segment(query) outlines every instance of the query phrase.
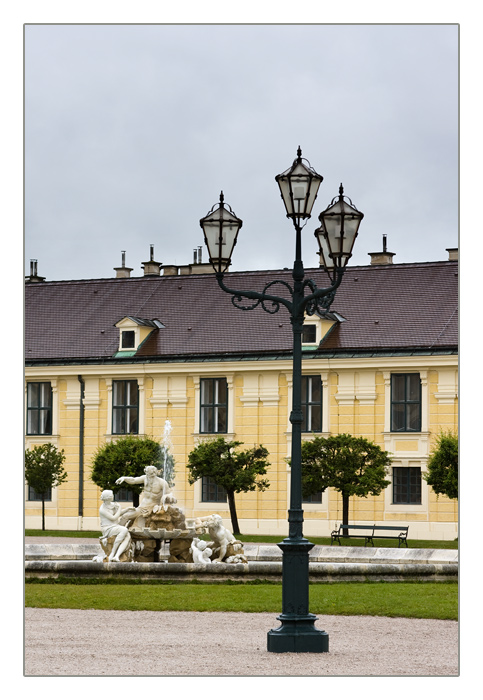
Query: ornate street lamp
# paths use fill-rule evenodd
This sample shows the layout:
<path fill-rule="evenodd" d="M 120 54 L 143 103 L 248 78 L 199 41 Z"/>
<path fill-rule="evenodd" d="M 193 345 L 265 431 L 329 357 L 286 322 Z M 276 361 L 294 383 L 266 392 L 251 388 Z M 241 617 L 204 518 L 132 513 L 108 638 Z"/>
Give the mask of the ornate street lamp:
<path fill-rule="evenodd" d="M 330 205 L 319 216 L 320 226 L 314 234 L 318 240 L 324 267 L 332 277 L 336 269 L 344 269 L 351 255 L 354 244 L 363 215 L 354 206 L 350 198 L 344 196 L 342 183 L 339 189 L 339 196 L 333 199 Z"/>
<path fill-rule="evenodd" d="M 237 240 L 238 232 L 242 225 L 242 220 L 236 217 L 230 206 L 224 204 L 224 195 L 221 191 L 219 206 L 214 205 L 208 214 L 204 218 L 200 220 L 200 224 L 203 229 L 205 241 L 207 246 L 211 263 L 217 273 L 223 274 L 230 264 L 232 253 Z"/>
<path fill-rule="evenodd" d="M 314 232 L 319 244 L 319 252 L 322 258 L 323 265 L 333 281 L 337 270 L 344 269 L 351 255 L 355 240 L 357 236 L 360 224 L 364 215 L 355 208 L 350 198 L 344 196 L 342 183 L 339 189 L 339 196 L 333 199 L 330 205 L 318 216 L 321 226 Z"/>
<path fill-rule="evenodd" d="M 323 179 L 310 165 L 306 160 L 301 158 L 301 150 L 299 146 L 297 153 L 297 159 L 295 159 L 291 167 L 275 178 L 280 188 L 281 194 L 287 213 L 287 217 L 292 219 L 297 226 L 300 226 L 303 219 L 310 218 L 312 209 L 316 198 L 319 187 Z"/>
<path fill-rule="evenodd" d="M 230 207 L 228 214 L 221 195 L 219 209 L 214 208 L 200 221 L 218 283 L 222 290 L 232 295 L 232 302 L 238 309 L 251 310 L 260 305 L 268 313 L 277 313 L 283 305 L 290 314 L 293 332 L 293 381 L 292 408 L 290 419 L 292 431 L 290 507 L 288 512 L 289 534 L 279 545 L 283 552 L 282 581 L 282 613 L 278 618 L 281 623 L 280 627 L 270 630 L 267 637 L 267 650 L 273 652 L 328 652 L 329 635 L 315 627 L 316 616 L 309 612 L 309 552 L 314 545 L 303 537 L 302 483 L 301 466 L 302 428 L 303 416 L 301 398 L 302 372 L 302 333 L 305 314 L 328 311 L 340 284 L 363 216 L 352 204 L 344 201 L 342 186 L 339 195 L 320 216 L 321 226 L 315 233 L 332 283 L 328 287 L 319 289 L 311 279 L 306 280 L 301 255 L 301 241 L 302 221 L 310 217 L 320 184 L 323 178 L 315 172 L 308 162 L 302 159 L 300 147 L 291 168 L 276 177 L 287 212 L 287 217 L 292 219 L 296 233 L 296 253 L 292 272 L 293 286 L 282 280 L 274 280 L 266 284 L 262 292 L 230 289 L 224 282 L 224 274 L 230 263 L 231 256 L 242 221 L 236 217 Z M 282 297 L 271 293 L 271 289 L 275 284 L 286 288 L 288 294 Z M 244 299 L 253 302 L 245 304 Z"/>

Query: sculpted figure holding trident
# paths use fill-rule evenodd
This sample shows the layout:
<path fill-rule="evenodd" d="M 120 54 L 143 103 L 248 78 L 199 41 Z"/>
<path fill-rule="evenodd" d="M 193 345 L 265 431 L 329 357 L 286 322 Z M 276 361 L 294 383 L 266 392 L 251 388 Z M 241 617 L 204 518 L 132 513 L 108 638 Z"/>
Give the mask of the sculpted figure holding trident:
<path fill-rule="evenodd" d="M 131 507 L 122 511 L 121 517 L 124 524 L 130 523 L 136 527 L 143 528 L 147 517 L 159 510 L 164 503 L 164 499 L 170 492 L 170 488 L 167 482 L 158 476 L 158 471 L 156 467 L 152 465 L 147 465 L 144 470 L 145 474 L 141 476 L 137 477 L 122 476 L 116 480 L 116 484 L 120 484 L 125 483 L 129 485 L 140 484 L 144 484 L 144 488 L 141 496 L 140 504 L 137 508 Z"/>

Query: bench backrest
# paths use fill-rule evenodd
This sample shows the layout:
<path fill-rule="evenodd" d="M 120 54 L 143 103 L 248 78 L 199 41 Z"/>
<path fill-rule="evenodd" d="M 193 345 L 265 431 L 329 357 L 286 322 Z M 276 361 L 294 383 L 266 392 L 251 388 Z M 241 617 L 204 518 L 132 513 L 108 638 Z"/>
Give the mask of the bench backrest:
<path fill-rule="evenodd" d="M 339 531 L 345 532 L 349 532 L 351 530 L 371 530 L 374 532 L 387 531 L 391 531 L 408 532 L 409 526 L 404 526 L 374 525 L 376 524 L 368 525 L 350 525 L 352 524 L 345 525 L 341 524 L 339 527 Z"/>
<path fill-rule="evenodd" d="M 360 529 L 365 529 L 365 530 L 374 528 L 374 525 L 368 525 L 340 525 L 339 529 L 343 530 Z"/>

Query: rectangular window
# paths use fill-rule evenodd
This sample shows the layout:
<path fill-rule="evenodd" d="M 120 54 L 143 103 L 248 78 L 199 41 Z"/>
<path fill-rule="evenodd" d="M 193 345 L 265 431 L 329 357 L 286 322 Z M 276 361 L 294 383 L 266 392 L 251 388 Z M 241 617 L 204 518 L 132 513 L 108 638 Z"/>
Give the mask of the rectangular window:
<path fill-rule="evenodd" d="M 121 487 L 118 491 L 114 493 L 114 502 L 133 502 L 133 491 L 130 489 L 125 487 Z"/>
<path fill-rule="evenodd" d="M 138 430 L 139 396 L 137 380 L 117 380 L 112 382 L 112 403 L 113 407 L 112 420 L 112 434 L 137 434 Z"/>
<path fill-rule="evenodd" d="M 42 498 L 32 487 L 28 486 L 28 501 L 42 501 Z M 51 501 L 52 499 L 52 490 L 53 489 L 49 488 L 45 496 L 45 501 Z"/>
<path fill-rule="evenodd" d="M 226 378 L 200 379 L 200 433 L 227 433 L 228 404 L 228 390 Z"/>
<path fill-rule="evenodd" d="M 135 347 L 135 331 L 122 331 L 122 348 L 131 349 Z"/>
<path fill-rule="evenodd" d="M 226 503 L 227 499 L 227 495 L 226 490 L 222 487 L 218 486 L 211 477 L 202 477 L 202 502 L 207 502 Z"/>
<path fill-rule="evenodd" d="M 413 505 L 421 504 L 421 471 L 420 467 L 393 467 L 393 504 L 411 504 Z"/>
<path fill-rule="evenodd" d="M 302 343 L 309 343 L 316 344 L 316 324 L 304 324 L 302 331 Z"/>
<path fill-rule="evenodd" d="M 421 388 L 420 375 L 415 373 L 413 374 L 391 374 L 391 431 L 396 432 L 419 432 L 421 429 Z"/>
<path fill-rule="evenodd" d="M 322 502 L 322 491 L 318 491 L 320 492 L 315 493 L 308 497 L 303 497 L 302 499 L 302 503 L 311 504 L 321 504 Z"/>
<path fill-rule="evenodd" d="M 302 376 L 302 411 L 303 415 L 302 432 L 322 432 L 322 382 L 320 376 Z"/>
<path fill-rule="evenodd" d="M 52 435 L 52 391 L 50 382 L 29 382 L 27 385 L 27 435 Z"/>

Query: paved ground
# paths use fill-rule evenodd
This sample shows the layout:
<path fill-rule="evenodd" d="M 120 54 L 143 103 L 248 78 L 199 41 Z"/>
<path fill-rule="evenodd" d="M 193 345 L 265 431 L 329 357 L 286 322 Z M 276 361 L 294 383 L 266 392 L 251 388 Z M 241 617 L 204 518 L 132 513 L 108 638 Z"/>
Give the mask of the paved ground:
<path fill-rule="evenodd" d="M 267 676 L 458 676 L 458 623 L 453 621 L 417 620 L 394 618 L 321 616 L 316 626 L 329 634 L 329 654 L 274 654 L 266 651 L 267 631 L 279 625 L 275 614 L 166 612 L 94 611 L 28 608 L 25 612 L 25 676 L 192 676 Z M 55 543 L 72 542 L 71 538 L 43 537 L 25 537 L 25 544 L 51 542 Z M 89 538 L 74 538 L 78 544 L 91 544 L 96 541 Z"/>
<path fill-rule="evenodd" d="M 27 608 L 25 614 L 25 676 L 332 676 L 454 676 L 458 674 L 458 623 L 453 621 L 395 619 L 368 617 L 321 616 L 316 626 L 329 634 L 329 654 L 274 654 L 266 651 L 267 630 L 279 626 L 275 614 L 183 612 L 150 612 L 37 609 Z"/>

